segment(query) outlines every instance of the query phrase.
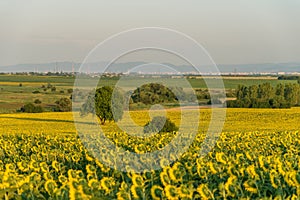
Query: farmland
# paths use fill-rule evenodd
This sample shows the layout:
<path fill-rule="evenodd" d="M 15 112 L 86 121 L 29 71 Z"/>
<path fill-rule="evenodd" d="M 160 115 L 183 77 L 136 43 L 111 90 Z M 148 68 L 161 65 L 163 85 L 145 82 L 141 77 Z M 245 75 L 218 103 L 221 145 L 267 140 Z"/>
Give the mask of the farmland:
<path fill-rule="evenodd" d="M 161 168 L 136 172 L 130 168 L 133 161 L 125 159 L 123 163 L 116 164 L 117 159 L 110 149 L 100 147 L 96 145 L 102 141 L 98 136 L 89 134 L 89 127 L 92 115 L 80 117 L 78 112 L 73 112 L 15 113 L 23 104 L 39 99 L 44 107 L 53 105 L 55 101 L 61 98 L 70 98 L 70 89 L 73 89 L 74 77 L 1 75 L 0 80 L 0 159 L 0 199 L 121 199 L 131 200 L 146 199 L 250 199 L 297 199 L 300 195 L 300 164 L 299 152 L 300 108 L 282 109 L 254 109 L 232 108 L 226 109 L 226 120 L 221 134 L 215 144 L 211 136 L 206 141 L 206 134 L 211 123 L 212 109 L 204 108 L 199 110 L 192 107 L 181 110 L 177 108 L 166 110 L 166 116 L 179 127 L 184 116 L 190 119 L 188 125 L 192 129 L 184 129 L 183 136 L 189 139 L 196 126 L 196 134 L 191 143 L 182 155 L 177 155 L 175 149 L 181 148 L 170 142 L 178 136 L 178 132 L 161 133 L 141 138 L 132 134 L 135 129 L 123 130 L 119 127 L 131 127 L 131 121 L 142 128 L 150 119 L 151 114 L 146 110 L 136 110 L 126 111 L 122 120 L 118 123 L 110 122 L 100 126 L 108 140 L 121 149 L 141 155 L 162 150 L 166 145 L 175 151 L 166 154 L 166 159 L 175 160 L 175 163 L 167 164 L 161 160 L 150 159 L 135 163 L 140 167 L 152 162 L 158 164 Z M 273 77 L 248 78 L 236 77 L 224 77 L 224 85 L 227 90 L 235 89 L 241 82 L 245 85 L 261 84 L 267 82 L 274 86 L 279 83 L 292 83 L 296 81 L 284 80 L 278 80 Z M 156 82 L 154 78 L 134 79 L 127 77 L 125 87 L 131 89 L 143 82 Z M 207 88 L 203 79 L 191 78 L 187 79 L 193 88 L 200 89 Z M 113 85 L 117 82 L 118 78 L 102 78 L 98 85 Z M 108 157 L 106 162 L 101 162 L 91 150 L 98 152 L 105 152 Z M 206 156 L 199 157 L 202 147 L 214 147 Z M 86 126 L 86 131 L 79 132 L 78 125 Z M 170 77 L 170 82 L 177 86 L 178 80 Z M 116 170 L 121 166 L 125 166 L 126 171 Z M 95 78 L 86 78 L 87 85 Z M 200 119 L 194 118 L 195 114 L 200 114 Z M 214 81 L 214 77 L 210 77 L 207 81 Z M 159 110 L 154 112 L 159 115 Z M 217 108 L 221 110 L 226 108 Z"/>
<path fill-rule="evenodd" d="M 68 89 L 77 89 L 73 87 L 75 78 L 71 76 L 52 76 L 22 75 L 0 75 L 0 113 L 9 113 L 16 112 L 23 104 L 32 102 L 36 99 L 42 100 L 41 106 L 46 107 L 51 107 L 55 101 L 61 98 L 69 98 L 71 94 L 67 93 Z M 267 82 L 274 86 L 279 83 L 295 83 L 297 80 L 278 80 L 274 77 L 224 77 L 224 84 L 226 89 L 229 90 L 236 89 L 238 85 L 242 83 L 246 86 L 257 84 L 265 83 Z M 154 78 L 135 78 L 125 77 L 123 86 L 128 89 L 135 89 L 137 85 L 138 85 L 145 81 L 148 82 L 155 82 L 158 80 Z M 206 88 L 206 84 L 204 79 L 189 78 L 187 79 L 193 89 Z M 99 82 L 99 86 L 107 85 L 111 86 L 116 84 L 119 79 L 115 77 L 113 78 L 101 78 Z M 175 78 L 168 78 L 168 83 L 175 86 L 180 86 L 181 81 Z M 41 88 L 46 85 L 50 83 L 56 88 L 55 92 L 50 89 Z M 90 84 L 94 81 L 98 79 L 90 77 L 84 80 L 88 86 Z M 214 77 L 207 78 L 207 82 L 214 83 Z M 215 85 L 216 89 L 221 86 Z"/>
<path fill-rule="evenodd" d="M 0 142 L 1 146 L 0 179 L 0 198 L 15 199 L 107 199 L 212 199 L 246 198 L 251 199 L 264 197 L 282 199 L 293 199 L 300 195 L 299 133 L 300 108 L 290 109 L 228 109 L 225 125 L 222 133 L 213 151 L 203 158 L 197 156 L 210 120 L 211 109 L 200 109 L 200 125 L 198 133 L 188 151 L 178 160 L 170 166 L 165 166 L 161 170 L 139 173 L 118 171 L 105 166 L 91 155 L 83 146 L 74 126 L 72 113 L 11 114 L 1 114 L 1 130 Z M 148 152 L 158 148 L 158 145 L 166 145 L 175 135 L 168 133 L 157 135 L 145 140 L 130 137 L 125 133 L 119 130 L 114 123 L 107 123 L 103 128 L 107 133 L 107 137 L 118 145 L 137 153 L 142 153 L 138 147 L 144 146 Z M 149 117 L 146 111 L 131 111 L 130 115 L 136 123 L 141 125 L 146 123 Z M 180 112 L 176 110 L 170 110 L 166 114 L 178 125 Z M 181 112 L 198 112 L 197 110 Z"/>

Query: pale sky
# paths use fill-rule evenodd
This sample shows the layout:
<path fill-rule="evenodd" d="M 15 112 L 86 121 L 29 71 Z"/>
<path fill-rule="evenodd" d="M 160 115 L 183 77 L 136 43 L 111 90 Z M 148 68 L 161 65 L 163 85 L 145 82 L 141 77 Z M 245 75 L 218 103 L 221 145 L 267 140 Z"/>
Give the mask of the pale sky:
<path fill-rule="evenodd" d="M 300 62 L 300 0 L 294 0 L 196 0 L 192 1 L 158 0 L 145 1 L 141 0 L 97 1 L 43 0 L 45 1 L 0 0 L 0 66 L 25 63 L 40 63 L 62 61 L 82 62 L 86 56 L 96 45 L 112 35 L 129 29 L 143 27 L 163 27 L 173 29 L 187 34 L 203 45 L 217 64 L 269 63 L 284 62 Z"/>

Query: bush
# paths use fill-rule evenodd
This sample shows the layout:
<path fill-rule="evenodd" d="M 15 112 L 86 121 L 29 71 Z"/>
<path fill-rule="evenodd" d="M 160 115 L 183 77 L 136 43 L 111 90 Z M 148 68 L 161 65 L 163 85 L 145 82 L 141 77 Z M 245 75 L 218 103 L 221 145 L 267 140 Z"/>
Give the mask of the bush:
<path fill-rule="evenodd" d="M 37 90 L 32 92 L 33 94 L 37 94 L 41 92 Z"/>
<path fill-rule="evenodd" d="M 72 103 L 70 99 L 68 98 L 61 98 L 61 99 L 55 102 L 56 103 L 56 107 L 55 107 L 54 111 L 61 112 L 67 112 L 72 110 Z"/>
<path fill-rule="evenodd" d="M 144 126 L 144 133 L 158 132 L 159 133 L 170 132 L 174 132 L 178 131 L 178 127 L 169 119 L 165 117 L 161 116 L 156 116 L 149 122 Z"/>
<path fill-rule="evenodd" d="M 42 103 L 41 100 L 37 99 L 33 102 L 36 104 L 41 104 Z"/>
<path fill-rule="evenodd" d="M 66 91 L 70 94 L 73 93 L 73 89 L 69 89 Z"/>
<path fill-rule="evenodd" d="M 30 103 L 26 104 L 20 109 L 20 112 L 31 113 L 39 113 L 43 112 L 43 108 L 40 106 L 35 106 L 34 104 Z"/>

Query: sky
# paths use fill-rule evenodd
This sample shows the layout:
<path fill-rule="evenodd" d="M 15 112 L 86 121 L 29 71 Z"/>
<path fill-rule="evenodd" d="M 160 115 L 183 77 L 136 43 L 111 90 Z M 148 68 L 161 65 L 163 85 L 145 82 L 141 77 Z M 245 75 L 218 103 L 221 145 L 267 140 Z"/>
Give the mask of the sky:
<path fill-rule="evenodd" d="M 300 0 L 294 0 L 189 0 L 185 1 L 171 0 L 158 0 L 96 1 L 46 0 L 42 1 L 34 0 L 0 0 L 0 66 L 28 63 L 41 63 L 67 61 L 81 62 L 95 46 L 110 36 L 129 29 L 145 27 L 160 27 L 172 29 L 188 35 L 193 38 L 204 47 L 217 64 L 275 63 L 282 62 L 300 62 Z M 143 61 L 151 60 L 151 56 L 127 56 L 129 61 L 139 59 Z M 168 62 L 168 56 L 161 55 L 162 62 Z M 152 56 L 160 56 L 156 51 Z"/>

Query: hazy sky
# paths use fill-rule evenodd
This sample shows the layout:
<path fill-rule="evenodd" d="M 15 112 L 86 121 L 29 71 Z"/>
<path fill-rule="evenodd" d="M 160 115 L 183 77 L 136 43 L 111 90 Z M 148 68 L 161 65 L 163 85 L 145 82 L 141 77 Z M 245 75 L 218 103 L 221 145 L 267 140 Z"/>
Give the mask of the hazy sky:
<path fill-rule="evenodd" d="M 197 0 L 192 1 L 158 0 L 145 1 L 141 0 L 113 1 L 58 1 L 52 0 L 34 1 L 0 0 L 0 66 L 23 63 L 37 63 L 61 61 L 68 61 L 81 62 L 92 48 L 109 36 L 128 29 L 153 26 L 170 28 L 184 33 L 194 38 L 205 47 L 217 64 L 261 63 L 272 62 L 300 62 L 300 0 L 209 0 L 205 1 Z"/>

